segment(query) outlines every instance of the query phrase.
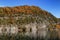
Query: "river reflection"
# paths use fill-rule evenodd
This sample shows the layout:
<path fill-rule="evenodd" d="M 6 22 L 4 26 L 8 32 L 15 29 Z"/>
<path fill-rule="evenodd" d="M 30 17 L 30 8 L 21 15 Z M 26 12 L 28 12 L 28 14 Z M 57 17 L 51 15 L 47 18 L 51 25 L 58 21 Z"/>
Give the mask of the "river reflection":
<path fill-rule="evenodd" d="M 34 33 L 32 32 L 26 32 L 25 35 L 26 37 L 28 34 L 29 37 L 33 37 L 38 40 L 42 39 L 47 40 L 60 40 L 60 31 L 52 30 L 54 31 L 45 30 L 41 30 L 39 31 Z M 24 34 L 24 33 L 23 32 L 23 34 Z"/>
<path fill-rule="evenodd" d="M 38 40 L 42 39 L 47 40 L 60 40 L 60 31 L 52 30 L 54 31 L 43 30 L 41 30 L 37 32 L 29 32 L 21 33 L 22 35 L 27 36 L 29 36 L 26 38 L 30 37 L 31 39 L 34 38 L 34 40 Z M 18 36 L 17 35 L 17 37 L 18 37 Z"/>
<path fill-rule="evenodd" d="M 21 32 L 16 34 L 18 35 L 13 34 L 15 35 L 4 35 L 0 36 L 1 40 L 3 39 L 4 40 L 8 39 L 9 40 L 14 39 L 12 40 L 17 40 L 18 38 L 18 40 L 22 39 L 20 40 L 25 39 L 27 40 L 28 37 L 28 40 L 43 40 L 41 39 L 46 40 L 60 40 L 60 31 L 58 30 L 57 32 L 56 30 L 50 31 L 45 29 L 41 29 L 37 31 L 35 30 L 34 32 L 30 32 L 26 31 L 28 32 Z"/>

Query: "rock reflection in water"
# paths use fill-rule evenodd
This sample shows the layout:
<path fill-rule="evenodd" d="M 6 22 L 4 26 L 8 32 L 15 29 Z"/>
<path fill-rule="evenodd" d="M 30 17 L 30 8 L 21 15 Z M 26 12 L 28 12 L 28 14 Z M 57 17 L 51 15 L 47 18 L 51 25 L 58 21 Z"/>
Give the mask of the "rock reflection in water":
<path fill-rule="evenodd" d="M 21 32 L 19 32 L 19 30 L 17 26 L 15 27 L 14 25 L 13 27 L 0 27 L 0 37 L 2 39 L 5 38 L 7 36 L 7 38 L 10 38 L 10 37 L 15 39 L 20 39 L 23 38 L 24 39 L 26 37 L 26 40 L 28 37 L 32 39 L 34 38 L 34 40 L 37 39 L 38 40 L 42 39 L 42 38 L 46 40 L 51 40 L 54 39 L 55 40 L 55 39 L 59 39 L 60 38 L 60 31 L 59 30 L 55 30 L 55 29 L 53 31 L 48 30 L 48 28 L 46 28 L 46 25 L 42 25 L 42 27 L 38 25 L 37 27 L 36 23 L 33 24 L 31 23 L 31 24 L 26 24 L 26 25 L 24 25 L 25 26 L 20 29 Z M 2 35 L 2 34 L 6 34 L 6 35 Z M 24 29 L 24 27 L 27 29 Z M 1 31 L 2 29 L 3 31 Z M 9 34 L 8 36 L 7 34 Z M 1 37 L 4 36 L 4 37 Z M 22 37 L 22 36 L 24 36 Z M 4 29 L 4 30 L 3 29 Z M 5 29 L 6 29 L 6 30 Z M 24 29 L 24 30 L 23 29 Z M 5 31 L 4 30 L 5 30 Z M 11 35 L 10 35 L 11 34 Z M 27 37 L 26 36 L 27 36 Z M 20 38 L 21 37 L 21 38 Z"/>
<path fill-rule="evenodd" d="M 43 38 L 45 40 L 59 40 L 60 36 L 60 31 L 54 31 L 56 30 L 50 31 L 45 30 L 41 30 L 39 31 L 34 33 L 32 32 L 26 32 L 22 34 L 31 38 L 33 38 L 39 40 Z"/>

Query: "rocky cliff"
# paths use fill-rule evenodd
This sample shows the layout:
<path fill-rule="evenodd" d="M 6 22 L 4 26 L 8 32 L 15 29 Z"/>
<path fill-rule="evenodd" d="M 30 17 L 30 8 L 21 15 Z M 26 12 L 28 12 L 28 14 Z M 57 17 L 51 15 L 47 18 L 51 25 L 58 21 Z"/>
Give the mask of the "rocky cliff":
<path fill-rule="evenodd" d="M 18 34 L 18 33 L 30 36 L 34 36 L 34 37 L 38 36 L 41 37 L 39 36 L 44 37 L 47 35 L 47 31 L 51 29 L 56 28 L 55 25 L 57 24 L 57 20 L 59 20 L 49 12 L 46 11 L 41 9 L 42 8 L 40 8 L 36 6 L 17 6 L 15 7 L 0 7 L 0 28 L 1 26 L 0 30 L 1 29 L 0 31 L 0 34 L 4 34 L 2 33 L 7 34 L 12 34 L 10 35 L 14 34 Z M 1 30 L 4 30 L 5 31 L 1 31 Z"/>

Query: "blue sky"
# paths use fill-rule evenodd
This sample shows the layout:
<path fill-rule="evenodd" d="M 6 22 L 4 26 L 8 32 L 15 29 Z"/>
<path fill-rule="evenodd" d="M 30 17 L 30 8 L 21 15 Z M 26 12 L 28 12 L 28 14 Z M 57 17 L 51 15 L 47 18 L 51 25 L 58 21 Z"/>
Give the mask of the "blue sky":
<path fill-rule="evenodd" d="M 43 9 L 48 11 L 49 12 L 50 12 L 55 16 L 59 18 L 60 18 L 60 0 L 0 0 L 0 7 L 5 6 L 19 6 L 24 5 L 28 5 L 32 6 L 30 5 L 38 6 Z"/>

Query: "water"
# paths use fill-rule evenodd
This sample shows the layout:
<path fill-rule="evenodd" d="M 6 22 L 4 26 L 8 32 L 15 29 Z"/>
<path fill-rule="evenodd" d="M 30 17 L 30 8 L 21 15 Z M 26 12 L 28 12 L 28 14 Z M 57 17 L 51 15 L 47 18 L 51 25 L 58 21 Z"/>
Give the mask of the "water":
<path fill-rule="evenodd" d="M 17 35 L 0 35 L 0 40 L 60 40 L 60 31 L 53 30 L 54 31 L 40 30 L 40 31 L 34 33 L 34 32 L 28 32 L 29 33 L 25 32 L 25 33 L 18 33 Z M 27 33 L 27 34 L 26 34 Z M 29 34 L 29 35 L 28 34 Z"/>

